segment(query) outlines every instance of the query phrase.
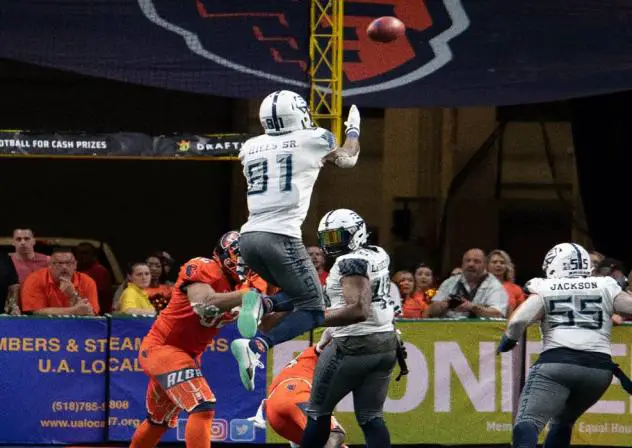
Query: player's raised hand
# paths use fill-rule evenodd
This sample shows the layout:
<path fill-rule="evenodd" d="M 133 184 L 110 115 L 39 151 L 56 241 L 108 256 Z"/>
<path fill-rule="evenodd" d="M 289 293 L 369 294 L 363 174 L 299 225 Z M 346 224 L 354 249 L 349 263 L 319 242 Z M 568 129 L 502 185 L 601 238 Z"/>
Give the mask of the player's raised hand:
<path fill-rule="evenodd" d="M 349 112 L 347 120 L 344 123 L 346 127 L 345 133 L 348 136 L 354 137 L 352 136 L 358 137 L 360 133 L 360 124 L 361 120 L 360 115 L 358 108 L 354 105 L 352 105 Z"/>

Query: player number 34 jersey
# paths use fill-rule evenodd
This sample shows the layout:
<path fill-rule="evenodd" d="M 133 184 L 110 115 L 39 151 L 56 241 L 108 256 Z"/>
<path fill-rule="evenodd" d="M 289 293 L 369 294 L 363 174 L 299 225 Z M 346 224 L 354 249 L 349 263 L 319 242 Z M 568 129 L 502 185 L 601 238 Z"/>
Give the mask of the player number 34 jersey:
<path fill-rule="evenodd" d="M 610 335 L 612 327 L 611 318 L 614 312 L 614 299 L 621 291 L 620 287 L 612 277 L 587 277 L 577 278 L 532 279 L 526 286 L 531 293 L 539 295 L 543 301 L 545 315 L 541 323 L 541 329 L 543 341 L 543 351 L 562 347 L 578 350 L 610 354 Z"/>
<path fill-rule="evenodd" d="M 343 277 L 353 275 L 364 275 L 368 277 L 371 283 L 372 297 L 371 309 L 366 321 L 347 326 L 334 328 L 333 337 L 358 336 L 381 332 L 394 331 L 393 321 L 395 304 L 390 295 L 390 288 L 391 284 L 389 272 L 390 258 L 382 248 L 377 246 L 368 246 L 352 253 L 338 257 L 327 278 L 325 292 L 331 302 L 332 309 L 345 307 L 341 281 Z"/>

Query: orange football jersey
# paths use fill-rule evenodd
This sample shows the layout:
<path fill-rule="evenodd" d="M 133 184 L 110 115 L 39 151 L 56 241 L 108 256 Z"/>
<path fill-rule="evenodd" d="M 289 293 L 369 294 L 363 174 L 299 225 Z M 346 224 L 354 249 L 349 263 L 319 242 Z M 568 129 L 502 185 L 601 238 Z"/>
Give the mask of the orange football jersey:
<path fill-rule="evenodd" d="M 291 378 L 299 378 L 305 380 L 311 384 L 314 375 L 314 371 L 318 360 L 318 356 L 315 350 L 315 346 L 310 346 L 285 366 L 273 380 L 269 388 L 270 395 L 280 383 Z"/>
<path fill-rule="evenodd" d="M 215 292 L 224 293 L 233 291 L 233 287 L 224 274 L 219 264 L 213 259 L 198 257 L 189 261 L 182 266 L 169 303 L 165 309 L 161 312 L 152 326 L 146 338 L 146 343 L 151 345 L 155 344 L 176 346 L 194 357 L 202 353 L 217 333 L 219 326 L 233 320 L 237 317 L 228 311 L 218 318 L 210 320 L 205 320 L 193 311 L 185 290 L 186 285 L 198 282 L 209 284 Z"/>

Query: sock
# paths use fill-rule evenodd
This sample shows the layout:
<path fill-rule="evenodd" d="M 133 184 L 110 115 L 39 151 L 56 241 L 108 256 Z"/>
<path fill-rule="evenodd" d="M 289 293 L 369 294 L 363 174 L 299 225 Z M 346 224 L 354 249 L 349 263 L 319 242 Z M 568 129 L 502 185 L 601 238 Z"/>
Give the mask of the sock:
<path fill-rule="evenodd" d="M 391 447 L 390 434 L 388 429 L 382 417 L 375 417 L 360 426 L 364 434 L 367 448 L 387 448 Z"/>
<path fill-rule="evenodd" d="M 323 448 L 329 439 L 331 424 L 331 415 L 326 415 L 316 418 L 308 417 L 306 427 L 300 445 L 301 448 Z"/>
<path fill-rule="evenodd" d="M 130 448 L 153 448 L 157 446 L 163 434 L 168 430 L 167 426 L 152 424 L 148 420 L 144 420 L 136 429 L 132 437 Z"/>
<path fill-rule="evenodd" d="M 322 324 L 325 318 L 323 310 L 307 310 L 297 309 L 289 313 L 278 322 L 276 326 L 266 333 L 262 334 L 259 338 L 267 343 L 267 348 L 269 348 L 292 339 Z"/>
<path fill-rule="evenodd" d="M 263 337 L 257 337 L 255 338 L 250 340 L 249 342 L 249 346 L 252 351 L 256 353 L 259 353 L 264 354 L 268 350 L 269 346 Z"/>
<path fill-rule="evenodd" d="M 209 448 L 211 445 L 211 428 L 214 415 L 214 411 L 208 410 L 209 411 L 194 412 L 189 414 L 185 430 L 185 440 L 186 448 Z"/>
<path fill-rule="evenodd" d="M 572 432 L 572 425 L 552 424 L 543 446 L 545 448 L 566 448 L 570 447 Z"/>
<path fill-rule="evenodd" d="M 513 440 L 512 447 L 515 448 L 535 448 L 537 445 L 538 434 L 538 430 L 537 426 L 533 423 L 527 421 L 523 421 L 515 425 L 513 429 L 512 440 Z"/>

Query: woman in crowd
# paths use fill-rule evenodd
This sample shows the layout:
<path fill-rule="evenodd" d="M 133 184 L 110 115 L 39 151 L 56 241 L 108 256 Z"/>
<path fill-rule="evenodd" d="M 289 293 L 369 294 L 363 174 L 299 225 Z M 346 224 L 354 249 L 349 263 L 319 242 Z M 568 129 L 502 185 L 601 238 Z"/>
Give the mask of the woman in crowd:
<path fill-rule="evenodd" d="M 487 259 L 488 263 L 487 270 L 501 282 L 508 296 L 508 302 L 507 315 L 509 316 L 525 299 L 525 295 L 523 289 L 518 285 L 514 283 L 515 279 L 515 267 L 508 253 L 499 249 L 497 249 L 490 252 Z"/>
<path fill-rule="evenodd" d="M 166 277 L 165 266 L 158 252 L 147 257 L 146 262 L 149 267 L 151 276 L 151 281 L 147 291 L 151 303 L 159 310 L 161 310 L 165 308 L 171 298 L 173 285 L 166 282 Z"/>
<path fill-rule="evenodd" d="M 393 282 L 398 285 L 401 297 L 401 305 L 402 311 L 400 317 L 414 319 L 419 319 L 428 316 L 424 315 L 432 298 L 436 292 L 434 288 L 434 275 L 432 269 L 425 264 L 421 264 L 415 269 L 414 273 L 410 271 L 398 271 L 393 278 Z"/>
<path fill-rule="evenodd" d="M 155 316 L 156 310 L 150 301 L 147 289 L 149 287 L 151 278 L 150 269 L 146 263 L 138 262 L 130 265 L 128 269 L 128 286 L 123 290 L 120 301 L 120 312 L 127 314 L 144 315 Z"/>

